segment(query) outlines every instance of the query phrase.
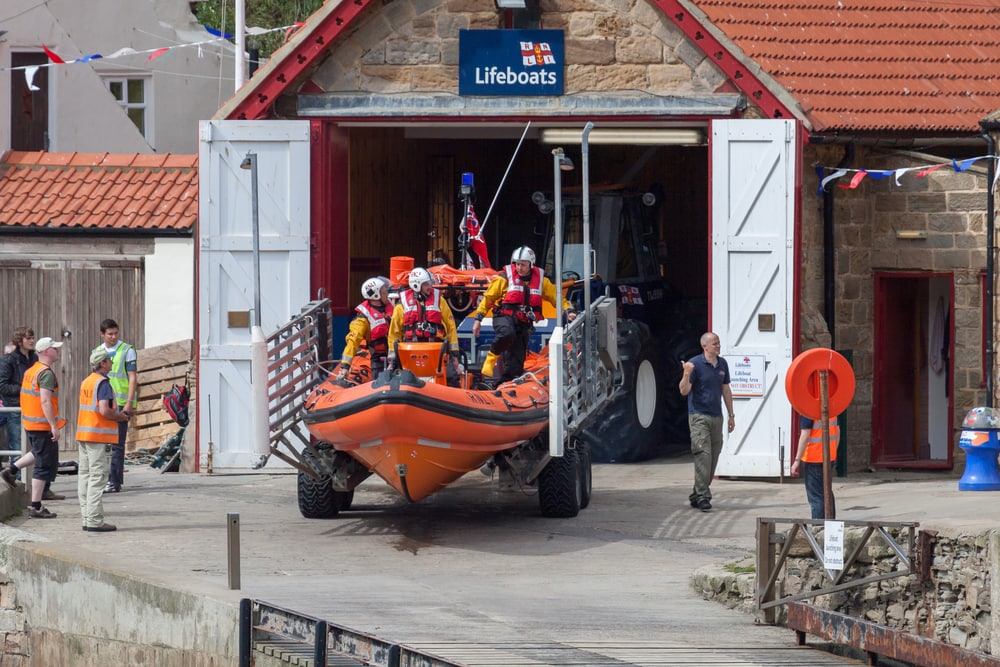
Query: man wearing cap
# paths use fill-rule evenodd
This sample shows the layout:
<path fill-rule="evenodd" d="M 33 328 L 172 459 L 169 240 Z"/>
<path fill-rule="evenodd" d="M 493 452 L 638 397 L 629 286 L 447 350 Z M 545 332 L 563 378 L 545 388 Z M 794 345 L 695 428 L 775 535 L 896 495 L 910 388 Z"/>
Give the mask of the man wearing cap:
<path fill-rule="evenodd" d="M 78 493 L 84 532 L 110 532 L 116 530 L 116 526 L 104 521 L 103 506 L 104 487 L 108 479 L 110 464 L 110 447 L 119 442 L 119 422 L 128 422 L 129 416 L 115 409 L 115 395 L 107 376 L 113 364 L 103 345 L 92 352 L 89 359 L 92 371 L 82 383 L 80 389 L 78 419 L 76 431 L 79 451 Z"/>
<path fill-rule="evenodd" d="M 12 463 L 0 473 L 0 478 L 12 488 L 15 486 L 17 471 L 34 463 L 31 487 L 31 506 L 28 513 L 31 518 L 55 518 L 56 514 L 42 506 L 42 498 L 46 482 L 54 480 L 58 471 L 58 443 L 65 420 L 59 416 L 58 393 L 58 380 L 51 366 L 58 360 L 62 344 L 47 336 L 36 341 L 35 346 L 38 361 L 28 369 L 23 378 L 20 396 L 23 426 L 31 447 L 31 452 Z"/>

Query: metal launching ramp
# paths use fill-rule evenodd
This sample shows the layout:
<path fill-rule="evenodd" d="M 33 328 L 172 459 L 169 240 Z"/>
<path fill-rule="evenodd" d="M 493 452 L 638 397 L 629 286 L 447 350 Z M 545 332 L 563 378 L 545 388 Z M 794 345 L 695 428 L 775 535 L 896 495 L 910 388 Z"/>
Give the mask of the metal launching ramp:
<path fill-rule="evenodd" d="M 306 667 L 335 667 L 352 665 L 376 665 L 382 667 L 488 667 L 585 665 L 590 666 L 667 666 L 712 665 L 718 667 L 762 667 L 804 665 L 826 667 L 865 664 L 806 646 L 694 646 L 681 642 L 618 642 L 611 640 L 587 642 L 516 642 L 416 641 L 398 643 L 256 600 L 244 599 L 241 604 L 240 667 L 280 667 L 285 664 Z"/>

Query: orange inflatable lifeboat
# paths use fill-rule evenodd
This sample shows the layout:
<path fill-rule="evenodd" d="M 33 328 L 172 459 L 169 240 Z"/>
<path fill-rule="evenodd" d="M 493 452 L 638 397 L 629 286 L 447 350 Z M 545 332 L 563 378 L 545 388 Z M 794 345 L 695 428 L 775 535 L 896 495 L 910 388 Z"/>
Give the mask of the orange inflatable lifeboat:
<path fill-rule="evenodd" d="M 311 435 L 360 462 L 413 502 L 439 491 L 469 471 L 477 470 L 497 453 L 536 437 L 549 423 L 548 351 L 528 355 L 523 376 L 490 389 L 486 384 L 473 389 L 469 375 L 455 367 L 439 343 L 400 343 L 398 354 L 401 370 L 384 371 L 372 382 L 327 379 L 314 390 L 305 403 L 304 421 Z M 350 374 L 357 379 L 365 374 Z"/>

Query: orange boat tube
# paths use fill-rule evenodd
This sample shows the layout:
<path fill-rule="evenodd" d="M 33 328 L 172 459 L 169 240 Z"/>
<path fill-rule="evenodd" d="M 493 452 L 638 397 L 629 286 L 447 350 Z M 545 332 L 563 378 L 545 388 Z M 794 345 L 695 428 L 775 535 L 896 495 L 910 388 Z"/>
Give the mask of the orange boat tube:
<path fill-rule="evenodd" d="M 384 371 L 372 382 L 353 385 L 346 382 L 329 379 L 316 388 L 305 403 L 304 422 L 313 437 L 346 453 L 377 474 L 411 501 L 420 500 L 442 489 L 466 473 L 479 468 L 497 452 L 512 448 L 536 436 L 547 427 L 549 402 L 547 356 L 534 356 L 524 376 L 492 388 L 473 389 L 449 386 L 438 379 L 419 376 L 410 370 Z"/>

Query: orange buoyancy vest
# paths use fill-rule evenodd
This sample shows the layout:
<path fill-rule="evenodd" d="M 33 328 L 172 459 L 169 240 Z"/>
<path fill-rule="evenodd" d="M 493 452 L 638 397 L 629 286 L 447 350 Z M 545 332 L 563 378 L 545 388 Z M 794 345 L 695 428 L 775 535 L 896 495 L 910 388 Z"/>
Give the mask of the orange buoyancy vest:
<path fill-rule="evenodd" d="M 376 354 L 386 354 L 389 346 L 387 341 L 392 310 L 384 306 L 381 310 L 373 306 L 367 299 L 356 307 L 356 312 L 367 320 L 369 326 L 368 345 L 372 352 Z"/>
<path fill-rule="evenodd" d="M 440 306 L 441 292 L 435 288 L 429 297 L 423 302 L 418 300 L 413 290 L 407 290 L 402 293 L 401 300 L 404 311 L 403 341 L 411 342 L 427 342 L 432 340 L 443 341 L 446 334 Z"/>
<path fill-rule="evenodd" d="M 523 306 L 528 306 L 535 315 L 535 319 L 539 319 L 542 311 L 542 289 L 544 273 L 539 267 L 533 267 L 526 283 L 522 278 L 514 265 L 506 265 L 504 269 L 508 286 L 501 305 L 513 306 L 515 311 Z"/>
<path fill-rule="evenodd" d="M 39 361 L 26 371 L 22 381 L 20 397 L 22 421 L 25 431 L 50 431 L 50 426 L 42 409 L 41 390 L 38 381 L 38 375 L 51 367 Z M 58 396 L 58 378 L 52 394 L 52 407 L 58 424 L 61 420 L 59 415 Z"/>
<path fill-rule="evenodd" d="M 98 398 L 98 388 L 101 382 L 109 381 L 107 377 L 93 371 L 82 383 L 80 391 L 78 416 L 77 420 L 76 437 L 79 441 L 95 443 L 117 444 L 119 439 L 118 428 L 118 422 L 104 417 L 100 414 Z M 112 404 L 115 398 L 112 393 Z"/>
<path fill-rule="evenodd" d="M 822 430 L 822 420 L 814 420 L 812 428 L 810 430 L 806 448 L 802 458 L 803 461 L 809 463 L 823 463 Z M 839 426 L 837 418 L 829 419 L 830 458 L 831 462 L 836 460 L 840 434 Z"/>

